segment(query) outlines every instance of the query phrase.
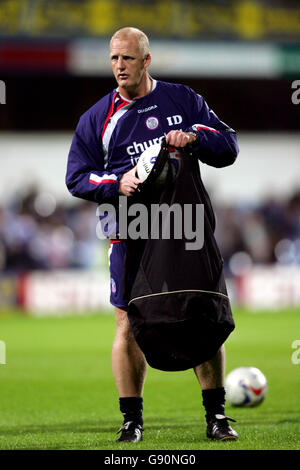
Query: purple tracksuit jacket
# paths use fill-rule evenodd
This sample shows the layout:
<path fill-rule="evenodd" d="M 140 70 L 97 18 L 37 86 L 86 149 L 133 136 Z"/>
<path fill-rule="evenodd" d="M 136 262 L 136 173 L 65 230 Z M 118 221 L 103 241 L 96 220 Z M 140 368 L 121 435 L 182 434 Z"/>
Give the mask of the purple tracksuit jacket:
<path fill-rule="evenodd" d="M 80 117 L 69 152 L 66 177 L 66 184 L 72 195 L 81 198 L 99 203 L 117 201 L 120 177 L 135 166 L 141 153 L 152 144 L 158 143 L 170 130 L 179 129 L 196 132 L 199 138 L 192 148 L 201 162 L 216 167 L 223 167 L 232 164 L 235 160 L 239 151 L 235 131 L 222 122 L 208 106 L 204 99 L 187 86 L 155 80 L 151 92 L 145 96 L 129 101 L 120 96 L 116 89 L 101 99 Z"/>

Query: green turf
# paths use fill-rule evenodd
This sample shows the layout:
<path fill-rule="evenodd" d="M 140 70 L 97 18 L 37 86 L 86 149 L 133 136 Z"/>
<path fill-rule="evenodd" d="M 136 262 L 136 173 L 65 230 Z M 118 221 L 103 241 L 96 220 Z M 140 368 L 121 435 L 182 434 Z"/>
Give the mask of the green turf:
<path fill-rule="evenodd" d="M 206 439 L 204 413 L 201 402 L 201 392 L 192 371 L 178 372 L 165 372 L 149 369 L 144 394 L 144 441 L 137 444 L 117 444 L 115 433 L 121 422 L 117 395 L 112 377 L 110 359 L 115 319 L 110 315 L 93 315 L 56 318 L 35 318 L 18 315 L 0 315 L 0 339 L 5 341 L 7 349 L 7 365 L 0 365 L 0 449 L 148 449 L 152 450 L 237 449 L 300 449 L 300 365 L 294 365 L 291 360 L 293 340 L 300 339 L 300 311 L 288 311 L 273 313 L 251 313 L 235 311 L 236 329 L 227 342 L 227 372 L 236 367 L 244 365 L 252 365 L 261 369 L 268 378 L 269 390 L 265 402 L 257 408 L 232 408 L 227 405 L 227 414 L 238 420 L 234 427 L 241 436 L 237 442 L 212 443 Z"/>

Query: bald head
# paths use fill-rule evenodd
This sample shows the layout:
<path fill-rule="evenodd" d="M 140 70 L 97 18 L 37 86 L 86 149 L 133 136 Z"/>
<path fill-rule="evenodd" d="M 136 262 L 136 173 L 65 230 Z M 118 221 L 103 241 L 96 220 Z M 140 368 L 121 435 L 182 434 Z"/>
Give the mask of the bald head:
<path fill-rule="evenodd" d="M 149 42 L 147 36 L 137 28 L 127 27 L 119 30 L 112 36 L 110 43 L 110 59 L 113 72 L 116 80 L 119 86 L 118 90 L 125 99 L 131 99 L 143 96 L 150 92 L 152 80 L 147 70 L 151 62 L 151 56 L 149 50 Z"/>
<path fill-rule="evenodd" d="M 111 44 L 113 40 L 117 40 L 126 41 L 136 40 L 138 42 L 141 53 L 144 58 L 150 51 L 148 38 L 144 32 L 136 28 L 132 27 L 124 27 L 115 32 L 111 39 L 110 44 Z"/>

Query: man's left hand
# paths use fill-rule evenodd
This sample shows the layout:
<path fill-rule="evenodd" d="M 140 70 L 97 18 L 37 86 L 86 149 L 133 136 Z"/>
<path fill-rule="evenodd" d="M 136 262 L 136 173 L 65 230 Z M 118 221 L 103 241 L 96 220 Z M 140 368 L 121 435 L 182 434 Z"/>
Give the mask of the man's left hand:
<path fill-rule="evenodd" d="M 167 134 L 166 139 L 166 143 L 172 146 L 177 147 L 184 147 L 195 142 L 196 138 L 196 137 L 193 133 L 189 132 L 184 132 L 180 130 L 172 130 Z"/>

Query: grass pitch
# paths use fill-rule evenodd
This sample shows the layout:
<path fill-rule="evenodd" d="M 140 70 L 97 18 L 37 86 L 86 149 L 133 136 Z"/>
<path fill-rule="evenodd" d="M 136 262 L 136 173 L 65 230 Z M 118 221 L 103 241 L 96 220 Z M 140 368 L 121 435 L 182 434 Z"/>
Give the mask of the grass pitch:
<path fill-rule="evenodd" d="M 116 443 L 116 431 L 121 424 L 122 418 L 118 408 L 118 398 L 111 371 L 111 345 L 114 333 L 114 317 L 110 315 L 93 315 L 56 318 L 35 318 L 17 314 L 1 314 L 0 319 L 0 340 L 5 341 L 7 350 L 7 365 L 0 365 L 0 449 L 21 450 L 84 449 L 123 450 L 127 449 L 168 450 L 247 449 L 253 450 L 282 449 L 300 449 L 300 364 L 292 364 L 292 342 L 300 337 L 300 312 L 289 310 L 272 313 L 263 312 L 257 313 L 235 310 L 236 329 L 227 342 L 227 360 L 226 373 L 238 366 L 254 366 L 260 368 L 268 379 L 269 390 L 265 402 L 256 408 L 233 408 L 227 405 L 226 413 L 237 420 L 234 426 L 240 437 L 238 441 L 217 443 L 208 441 L 205 435 L 205 421 L 200 388 L 192 371 L 176 372 L 163 372 L 149 368 L 144 392 L 144 440 L 138 444 Z"/>

